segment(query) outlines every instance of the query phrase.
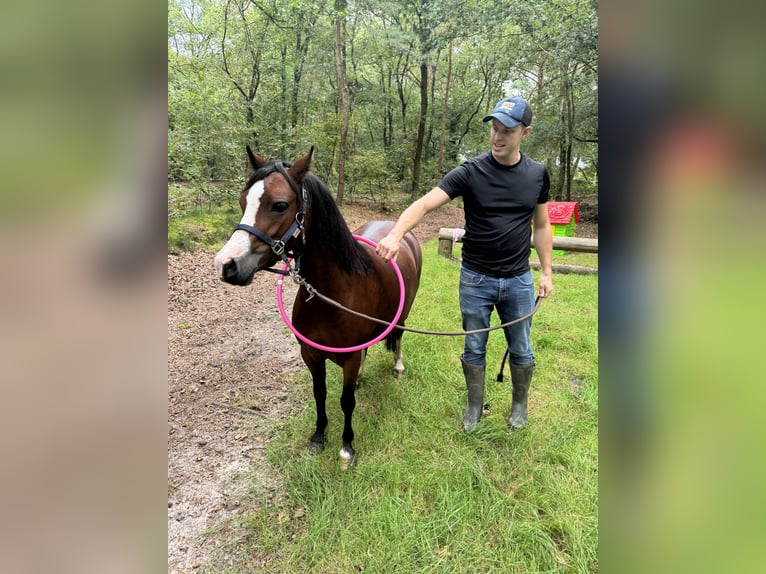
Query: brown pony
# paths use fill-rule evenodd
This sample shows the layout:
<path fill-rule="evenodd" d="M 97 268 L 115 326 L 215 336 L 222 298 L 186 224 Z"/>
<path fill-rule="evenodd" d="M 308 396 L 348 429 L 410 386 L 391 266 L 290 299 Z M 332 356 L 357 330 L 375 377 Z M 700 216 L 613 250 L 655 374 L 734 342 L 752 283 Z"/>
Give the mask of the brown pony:
<path fill-rule="evenodd" d="M 295 272 L 320 294 L 358 312 L 390 322 L 396 316 L 401 294 L 398 277 L 392 264 L 376 254 L 373 247 L 354 238 L 353 233 L 376 243 L 390 231 L 395 222 L 374 221 L 351 233 L 326 185 L 309 170 L 313 149 L 293 164 L 276 161 L 268 162 L 254 154 L 248 146 L 247 153 L 255 172 L 240 195 L 243 218 L 231 237 L 215 258 L 216 271 L 222 280 L 235 285 L 249 285 L 256 272 L 269 268 L 281 261 L 292 264 Z M 311 449 L 319 453 L 324 447 L 328 421 L 326 413 L 326 359 L 340 366 L 343 372 L 343 389 L 340 402 L 345 418 L 340 455 L 342 468 L 354 467 L 352 416 L 355 405 L 355 392 L 367 349 L 348 352 L 340 350 L 361 346 L 382 334 L 386 326 L 351 314 L 311 295 L 305 285 L 300 285 L 293 305 L 292 320 L 294 328 L 317 346 L 299 340 L 302 357 L 312 376 L 317 415 L 315 431 L 310 440 Z M 419 242 L 409 233 L 403 238 L 396 261 L 404 282 L 404 305 L 398 324 L 403 326 L 419 288 L 422 258 Z M 394 328 L 385 338 L 387 348 L 395 353 L 394 375 L 401 376 L 404 370 L 401 351 L 402 330 Z M 339 350 L 331 353 L 320 347 Z"/>

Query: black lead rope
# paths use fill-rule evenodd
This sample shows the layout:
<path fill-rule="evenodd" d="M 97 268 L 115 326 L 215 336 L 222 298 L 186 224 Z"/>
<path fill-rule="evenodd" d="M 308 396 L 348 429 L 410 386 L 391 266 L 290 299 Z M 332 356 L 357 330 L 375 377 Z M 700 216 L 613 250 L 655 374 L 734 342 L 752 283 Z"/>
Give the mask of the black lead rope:
<path fill-rule="evenodd" d="M 496 378 L 497 382 L 503 382 L 504 376 L 503 377 L 503 372 L 505 367 L 506 359 L 507 361 L 509 354 L 509 350 L 507 346 L 501 363 L 500 369 Z"/>
<path fill-rule="evenodd" d="M 410 332 L 421 334 L 447 336 L 458 336 L 483 332 L 488 332 L 509 326 L 531 318 L 538 310 L 543 298 L 537 295 L 532 312 L 509 322 L 486 328 L 468 331 L 448 332 L 430 331 L 410 328 L 402 325 L 395 325 L 394 328 Z M 315 294 L 320 299 L 353 315 L 373 321 L 380 324 L 390 325 L 390 322 L 375 318 L 353 310 L 348 308 L 316 291 L 309 284 L 303 283 L 309 290 L 312 298 Z M 509 356 L 509 349 L 506 347 L 499 372 L 496 379 L 499 383 L 503 381 L 503 371 L 507 360 Z"/>
<path fill-rule="evenodd" d="M 472 334 L 491 331 L 507 327 L 530 318 L 537 312 L 542 301 L 542 296 L 537 296 L 534 306 L 531 312 L 514 320 L 498 325 L 485 328 L 466 331 L 456 331 L 450 332 L 423 330 L 411 328 L 401 325 L 395 325 L 394 328 L 399 330 L 421 334 L 447 336 L 463 336 L 468 334 Z M 391 322 L 379 319 L 351 309 L 324 295 L 313 289 L 308 283 L 304 282 L 303 285 L 313 294 L 323 301 L 355 316 L 369 320 L 376 323 L 389 326 Z"/>

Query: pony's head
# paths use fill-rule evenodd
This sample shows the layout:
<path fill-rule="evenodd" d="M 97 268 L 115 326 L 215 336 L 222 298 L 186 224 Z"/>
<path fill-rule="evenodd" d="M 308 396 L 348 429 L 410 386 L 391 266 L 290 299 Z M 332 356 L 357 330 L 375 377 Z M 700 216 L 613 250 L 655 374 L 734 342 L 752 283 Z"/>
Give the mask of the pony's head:
<path fill-rule="evenodd" d="M 284 257 L 283 253 L 291 253 L 305 239 L 303 225 L 308 195 L 302 185 L 308 174 L 313 152 L 313 146 L 308 153 L 292 164 L 265 160 L 254 154 L 248 145 L 247 155 L 255 172 L 241 193 L 239 201 L 243 214 L 240 224 L 214 259 L 217 274 L 222 280 L 235 285 L 248 285 L 257 271 L 270 267 Z"/>

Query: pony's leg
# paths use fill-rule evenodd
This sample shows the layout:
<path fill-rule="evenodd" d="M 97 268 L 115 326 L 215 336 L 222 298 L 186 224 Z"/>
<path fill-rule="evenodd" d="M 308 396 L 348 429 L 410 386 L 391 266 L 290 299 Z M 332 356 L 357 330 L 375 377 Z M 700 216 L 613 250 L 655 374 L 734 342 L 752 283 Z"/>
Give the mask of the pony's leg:
<path fill-rule="evenodd" d="M 312 375 L 313 387 L 313 392 L 316 408 L 316 424 L 315 431 L 310 440 L 309 448 L 312 452 L 317 453 L 321 452 L 324 448 L 326 440 L 326 435 L 325 433 L 328 422 L 326 411 L 326 367 L 324 358 L 310 362 L 306 361 Z"/>
<path fill-rule="evenodd" d="M 401 378 L 403 375 L 405 370 L 402 359 L 402 339 L 400 336 L 396 341 L 394 350 L 395 360 L 395 364 L 393 368 L 393 374 L 396 379 Z"/>
<path fill-rule="evenodd" d="M 356 387 L 359 388 L 362 375 L 363 375 L 364 367 L 368 349 L 366 348 L 361 351 L 362 355 L 359 370 L 357 376 L 357 380 Z"/>
<path fill-rule="evenodd" d="M 341 407 L 344 414 L 344 430 L 342 436 L 343 445 L 340 452 L 340 464 L 343 471 L 356 466 L 356 456 L 352 444 L 354 438 L 354 434 L 352 426 L 352 417 L 356 402 L 355 399 L 355 393 L 357 382 L 357 375 L 359 371 L 362 354 L 361 352 L 356 352 L 353 357 L 348 360 L 342 365 L 343 371 L 343 388 L 340 401 Z"/>

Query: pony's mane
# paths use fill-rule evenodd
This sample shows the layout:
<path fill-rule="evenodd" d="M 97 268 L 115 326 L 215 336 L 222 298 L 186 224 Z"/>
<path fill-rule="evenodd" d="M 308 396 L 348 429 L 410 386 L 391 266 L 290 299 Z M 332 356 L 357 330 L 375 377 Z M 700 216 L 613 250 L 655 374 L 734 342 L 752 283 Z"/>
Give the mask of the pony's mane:
<path fill-rule="evenodd" d="M 322 180 L 309 171 L 303 182 L 308 192 L 311 215 L 311 221 L 307 236 L 307 246 L 320 246 L 330 252 L 342 270 L 353 274 L 362 275 L 369 273 L 374 267 L 371 258 L 366 250 L 357 242 L 342 215 L 329 190 Z"/>
<path fill-rule="evenodd" d="M 374 266 L 371 258 L 368 253 L 355 239 L 325 183 L 309 171 L 304 178 L 303 183 L 308 193 L 308 201 L 310 213 L 310 220 L 307 227 L 306 242 L 307 250 L 319 249 L 328 251 L 341 269 L 346 272 L 362 276 L 373 270 Z M 268 163 L 256 171 L 247 183 L 248 189 L 258 181 L 277 171 L 276 160 Z M 292 163 L 283 161 L 283 165 L 287 168 L 291 167 Z"/>

